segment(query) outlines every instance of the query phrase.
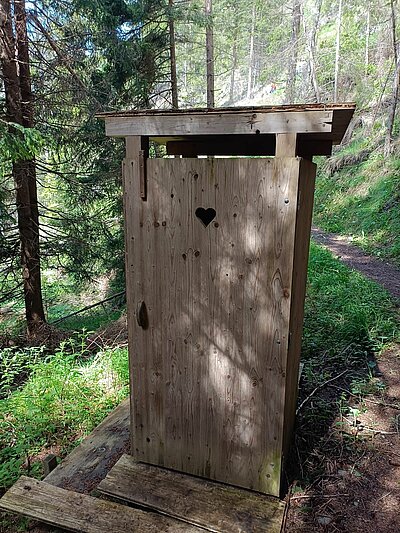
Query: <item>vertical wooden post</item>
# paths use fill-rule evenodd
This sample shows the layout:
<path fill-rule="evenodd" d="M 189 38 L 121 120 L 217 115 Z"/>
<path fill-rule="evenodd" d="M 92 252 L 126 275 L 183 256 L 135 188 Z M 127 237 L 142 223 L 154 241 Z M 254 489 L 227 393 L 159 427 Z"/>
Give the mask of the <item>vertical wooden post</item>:
<path fill-rule="evenodd" d="M 124 222 L 125 220 L 125 267 L 127 311 L 129 351 L 129 360 L 131 365 L 132 359 L 132 355 L 131 351 L 134 345 L 132 323 L 135 319 L 135 312 L 136 306 L 134 289 L 135 285 L 135 275 L 133 259 L 134 255 L 134 243 L 132 237 L 135 233 L 133 225 L 134 223 L 134 218 L 133 214 L 138 207 L 137 199 L 134 191 L 139 189 L 142 201 L 147 200 L 146 166 L 149 150 L 149 142 L 147 137 L 137 136 L 129 136 L 125 138 L 126 144 L 126 156 L 122 164 L 123 192 Z M 131 402 L 131 444 L 133 439 L 133 406 Z M 132 382 L 130 383 L 131 391 L 130 397 L 132 403 L 134 395 Z M 140 181 L 140 188 L 136 187 L 136 180 Z M 134 448 L 132 447 L 131 454 L 134 455 Z"/>
<path fill-rule="evenodd" d="M 140 182 L 140 197 L 145 201 L 147 196 L 146 169 L 146 160 L 148 159 L 149 151 L 149 142 L 147 137 L 135 136 L 126 137 L 126 160 L 130 160 L 131 165 L 136 161 L 139 167 L 138 174 Z"/>
<path fill-rule="evenodd" d="M 57 457 L 53 454 L 49 454 L 44 458 L 43 463 L 43 471 L 44 477 L 47 477 L 57 466 Z"/>
<path fill-rule="evenodd" d="M 287 459 L 293 433 L 295 418 L 298 387 L 299 367 L 304 314 L 304 305 L 306 285 L 312 216 L 316 170 L 316 165 L 302 158 L 299 168 L 297 198 L 296 221 L 294 239 L 293 274 L 292 273 L 291 304 L 289 331 L 290 339 L 287 358 L 288 364 L 286 373 L 283 434 L 283 459 Z"/>
<path fill-rule="evenodd" d="M 282 133 L 281 135 L 279 132 L 276 136 L 276 142 L 275 157 L 295 157 L 297 153 L 297 133 Z"/>

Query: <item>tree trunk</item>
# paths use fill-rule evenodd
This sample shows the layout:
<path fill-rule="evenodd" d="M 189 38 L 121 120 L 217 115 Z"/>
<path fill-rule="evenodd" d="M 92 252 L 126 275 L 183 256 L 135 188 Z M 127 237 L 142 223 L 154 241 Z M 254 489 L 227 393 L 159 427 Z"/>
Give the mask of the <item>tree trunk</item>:
<path fill-rule="evenodd" d="M 386 154 L 390 152 L 393 139 L 393 130 L 396 113 L 398 99 L 399 97 L 400 71 L 400 55 L 397 48 L 396 27 L 396 22 L 394 5 L 394 1 L 390 0 L 391 12 L 392 37 L 393 47 L 393 54 L 395 65 L 392 98 L 392 105 L 390 106 L 389 113 L 385 149 Z"/>
<path fill-rule="evenodd" d="M 367 19 L 366 28 L 365 52 L 365 75 L 368 75 L 369 63 L 369 51 L 370 31 L 370 4 L 368 3 Z"/>
<path fill-rule="evenodd" d="M 289 62 L 287 83 L 286 92 L 286 103 L 294 103 L 296 96 L 295 86 L 296 82 L 296 75 L 298 52 L 298 42 L 300 30 L 301 14 L 301 7 L 300 0 L 293 0 L 292 21 L 291 48 L 291 56 Z"/>
<path fill-rule="evenodd" d="M 239 27 L 237 18 L 235 18 L 235 23 L 233 39 L 232 63 L 231 75 L 230 80 L 230 88 L 229 101 L 231 105 L 234 101 L 235 91 L 235 79 L 238 61 L 238 54 L 237 45 L 238 31 Z"/>
<path fill-rule="evenodd" d="M 248 78 L 247 89 L 247 99 L 250 99 L 252 90 L 252 85 L 254 57 L 254 35 L 255 31 L 256 13 L 256 6 L 254 1 L 253 4 L 252 12 L 251 27 L 250 33 L 249 54 Z"/>
<path fill-rule="evenodd" d="M 37 328 L 45 319 L 42 299 L 41 284 L 39 238 L 39 218 L 37 200 L 36 169 L 34 160 L 20 160 L 13 163 L 13 174 L 15 185 L 19 236 L 21 247 L 21 260 L 25 306 L 28 334 L 33 334 Z M 33 127 L 33 102 L 30 79 L 29 57 L 26 24 L 26 13 L 24 0 L 14 0 L 15 28 L 15 37 L 13 29 L 11 4 L 9 0 L 0 0 L 0 31 L 1 49 L 0 58 L 6 98 L 7 120 L 21 125 L 27 128 Z M 13 134 L 18 136 L 19 132 L 14 129 Z"/>
<path fill-rule="evenodd" d="M 206 60 L 207 82 L 207 107 L 211 108 L 215 107 L 214 84 L 214 55 L 213 36 L 212 13 L 212 0 L 205 0 L 206 29 Z"/>
<path fill-rule="evenodd" d="M 337 21 L 336 47 L 335 65 L 334 86 L 334 96 L 333 98 L 334 102 L 337 102 L 338 96 L 338 80 L 339 74 L 340 52 L 340 42 L 341 34 L 342 12 L 342 0 L 339 0 L 338 16 Z"/>
<path fill-rule="evenodd" d="M 322 4 L 322 0 L 319 0 L 316 6 L 316 11 L 314 19 L 312 22 L 312 29 L 310 32 L 308 28 L 305 15 L 303 18 L 303 25 L 304 33 L 306 37 L 307 41 L 307 45 L 309 56 L 309 68 L 310 80 L 311 84 L 314 94 L 314 98 L 315 102 L 321 102 L 321 96 L 317 78 L 316 67 L 316 42 Z"/>
<path fill-rule="evenodd" d="M 173 16 L 174 0 L 169 0 L 169 35 L 170 57 L 171 86 L 172 106 L 174 109 L 178 109 L 178 96 L 177 75 L 176 56 L 175 35 L 174 20 Z"/>

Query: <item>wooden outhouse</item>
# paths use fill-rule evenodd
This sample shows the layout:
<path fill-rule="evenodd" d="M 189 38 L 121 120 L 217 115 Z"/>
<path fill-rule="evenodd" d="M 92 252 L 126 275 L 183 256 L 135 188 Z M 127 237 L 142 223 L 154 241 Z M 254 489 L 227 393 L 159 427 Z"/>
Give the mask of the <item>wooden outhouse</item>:
<path fill-rule="evenodd" d="M 126 233 L 126 274 L 131 384 L 131 415 L 132 455 L 139 461 L 274 495 L 279 495 L 282 464 L 288 453 L 295 416 L 304 301 L 316 166 L 312 161 L 313 156 L 331 154 L 332 144 L 340 143 L 354 111 L 354 104 L 310 105 L 202 110 L 140 111 L 104 114 L 107 136 L 126 138 L 126 157 L 123 162 L 124 202 Z M 163 146 L 155 149 L 149 140 Z"/>

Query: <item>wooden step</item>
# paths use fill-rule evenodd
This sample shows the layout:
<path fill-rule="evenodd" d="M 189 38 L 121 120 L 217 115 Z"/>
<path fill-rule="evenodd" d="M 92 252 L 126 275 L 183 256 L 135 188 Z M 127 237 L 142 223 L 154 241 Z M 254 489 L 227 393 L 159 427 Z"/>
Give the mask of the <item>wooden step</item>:
<path fill-rule="evenodd" d="M 124 452 L 129 452 L 130 446 L 130 432 L 129 421 L 130 415 L 129 398 L 127 398 L 110 413 L 79 445 L 45 478 L 46 482 L 52 485 L 82 493 L 88 493 L 92 491 Z"/>
<path fill-rule="evenodd" d="M 131 456 L 123 455 L 97 488 L 99 492 L 118 501 L 141 506 L 187 522 L 213 532 L 224 533 L 280 533 L 285 506 L 279 499 L 250 491 L 198 478 L 142 463 L 136 463 Z"/>
<path fill-rule="evenodd" d="M 53 486 L 47 483 L 23 476 L 13 486 L 0 500 L 0 508 L 9 511 L 19 513 L 65 530 L 80 533 L 178 533 L 204 533 L 204 531 L 196 527 L 165 516 L 136 509 Z"/>

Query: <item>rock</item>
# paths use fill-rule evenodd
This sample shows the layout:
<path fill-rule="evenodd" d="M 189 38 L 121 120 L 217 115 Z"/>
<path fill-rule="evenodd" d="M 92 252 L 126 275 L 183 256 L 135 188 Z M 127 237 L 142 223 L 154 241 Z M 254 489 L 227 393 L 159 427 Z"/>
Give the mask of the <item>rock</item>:
<path fill-rule="evenodd" d="M 332 522 L 332 518 L 328 516 L 317 516 L 316 518 L 318 523 L 321 525 L 327 525 L 331 523 Z"/>

